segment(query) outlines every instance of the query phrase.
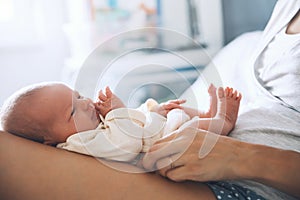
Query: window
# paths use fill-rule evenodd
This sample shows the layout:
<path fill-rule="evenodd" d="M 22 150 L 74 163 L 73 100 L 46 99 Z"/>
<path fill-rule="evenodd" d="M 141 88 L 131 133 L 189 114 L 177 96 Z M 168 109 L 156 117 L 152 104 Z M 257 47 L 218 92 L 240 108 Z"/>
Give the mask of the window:
<path fill-rule="evenodd" d="M 11 0 L 0 0 L 0 23 L 7 22 L 13 19 L 14 12 L 13 5 L 13 1 Z"/>
<path fill-rule="evenodd" d="M 36 0 L 29 0 L 25 1 L 21 0 L 0 0 L 0 48 L 8 47 L 23 46 L 32 46 L 40 44 L 43 39 L 44 33 L 43 13 L 41 11 L 41 5 L 40 1 Z"/>

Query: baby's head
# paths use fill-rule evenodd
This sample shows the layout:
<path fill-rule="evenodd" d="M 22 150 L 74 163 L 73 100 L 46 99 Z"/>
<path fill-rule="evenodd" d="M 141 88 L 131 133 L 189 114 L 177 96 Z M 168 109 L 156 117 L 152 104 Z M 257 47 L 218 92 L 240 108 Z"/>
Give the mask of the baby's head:
<path fill-rule="evenodd" d="M 4 130 L 16 135 L 46 144 L 53 145 L 66 141 L 67 137 L 78 132 L 94 129 L 99 125 L 99 119 L 93 103 L 90 99 L 82 97 L 77 91 L 74 91 L 65 85 L 60 83 L 42 83 L 40 84 L 34 85 L 21 89 L 14 94 L 6 101 L 1 110 L 1 123 Z"/>

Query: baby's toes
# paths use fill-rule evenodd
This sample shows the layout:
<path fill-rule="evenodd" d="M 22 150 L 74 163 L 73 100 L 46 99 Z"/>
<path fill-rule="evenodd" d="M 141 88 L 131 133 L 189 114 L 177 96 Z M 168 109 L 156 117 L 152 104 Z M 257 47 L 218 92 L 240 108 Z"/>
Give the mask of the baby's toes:
<path fill-rule="evenodd" d="M 231 88 L 227 87 L 225 89 L 224 95 L 225 93 L 225 97 L 228 97 L 230 94 L 230 89 Z"/>
<path fill-rule="evenodd" d="M 241 100 L 242 96 L 241 92 L 240 94 L 239 92 L 238 95 L 236 99 L 239 101 Z"/>
<path fill-rule="evenodd" d="M 217 93 L 216 92 L 216 87 L 212 84 L 211 83 L 208 89 L 208 93 L 213 94 Z"/>
<path fill-rule="evenodd" d="M 232 95 L 232 98 L 235 99 L 236 99 L 238 94 L 237 90 L 235 90 Z"/>
<path fill-rule="evenodd" d="M 220 98 L 224 98 L 225 94 L 224 89 L 221 87 L 219 87 L 218 90 L 218 97 Z"/>

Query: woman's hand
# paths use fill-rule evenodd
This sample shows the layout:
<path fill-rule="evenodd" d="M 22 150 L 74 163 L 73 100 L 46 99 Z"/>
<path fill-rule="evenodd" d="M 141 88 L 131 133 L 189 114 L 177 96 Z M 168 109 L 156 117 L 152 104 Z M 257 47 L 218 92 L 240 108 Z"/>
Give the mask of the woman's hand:
<path fill-rule="evenodd" d="M 229 137 L 219 135 L 202 130 L 187 127 L 168 137 L 156 143 L 143 158 L 143 166 L 149 170 L 157 169 L 160 174 L 167 177 L 172 180 L 177 181 L 191 180 L 203 182 L 208 181 L 244 179 L 252 180 L 275 188 L 300 198 L 300 192 L 299 188 L 300 182 L 300 176 L 299 172 L 300 164 L 300 153 L 298 152 L 280 149 L 262 145 L 248 143 L 236 140 Z"/>
<path fill-rule="evenodd" d="M 198 181 L 209 181 L 231 179 L 238 179 L 239 173 L 235 167 L 241 157 L 246 156 L 241 152 L 240 147 L 242 143 L 231 138 L 222 136 L 202 130 L 201 130 L 188 127 L 182 130 L 178 130 L 177 133 L 170 136 L 156 143 L 144 157 L 143 162 L 144 167 L 149 170 L 156 168 L 162 176 L 165 176 L 172 180 L 177 181 L 191 180 Z"/>
<path fill-rule="evenodd" d="M 109 87 L 106 87 L 105 91 L 105 95 L 101 89 L 99 92 L 98 99 L 100 100 L 94 104 L 97 111 L 104 117 L 105 117 L 108 112 L 114 109 L 119 108 L 124 108 L 125 106 L 123 102 L 111 91 Z"/>

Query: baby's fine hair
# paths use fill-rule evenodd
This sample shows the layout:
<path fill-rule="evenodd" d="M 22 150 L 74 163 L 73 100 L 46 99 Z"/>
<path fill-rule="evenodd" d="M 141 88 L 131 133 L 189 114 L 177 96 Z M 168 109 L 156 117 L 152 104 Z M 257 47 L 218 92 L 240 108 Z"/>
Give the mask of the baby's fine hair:
<path fill-rule="evenodd" d="M 34 104 L 33 105 L 34 100 L 37 95 L 41 90 L 49 85 L 48 83 L 38 83 L 40 84 L 31 85 L 21 89 L 16 92 L 12 95 L 6 100 L 1 108 L 0 114 L 0 118 L 1 124 L 3 130 L 15 135 L 35 141 L 43 143 L 43 138 L 42 134 L 46 133 L 48 131 L 45 122 L 37 117 L 33 117 L 29 111 L 36 108 Z"/>

